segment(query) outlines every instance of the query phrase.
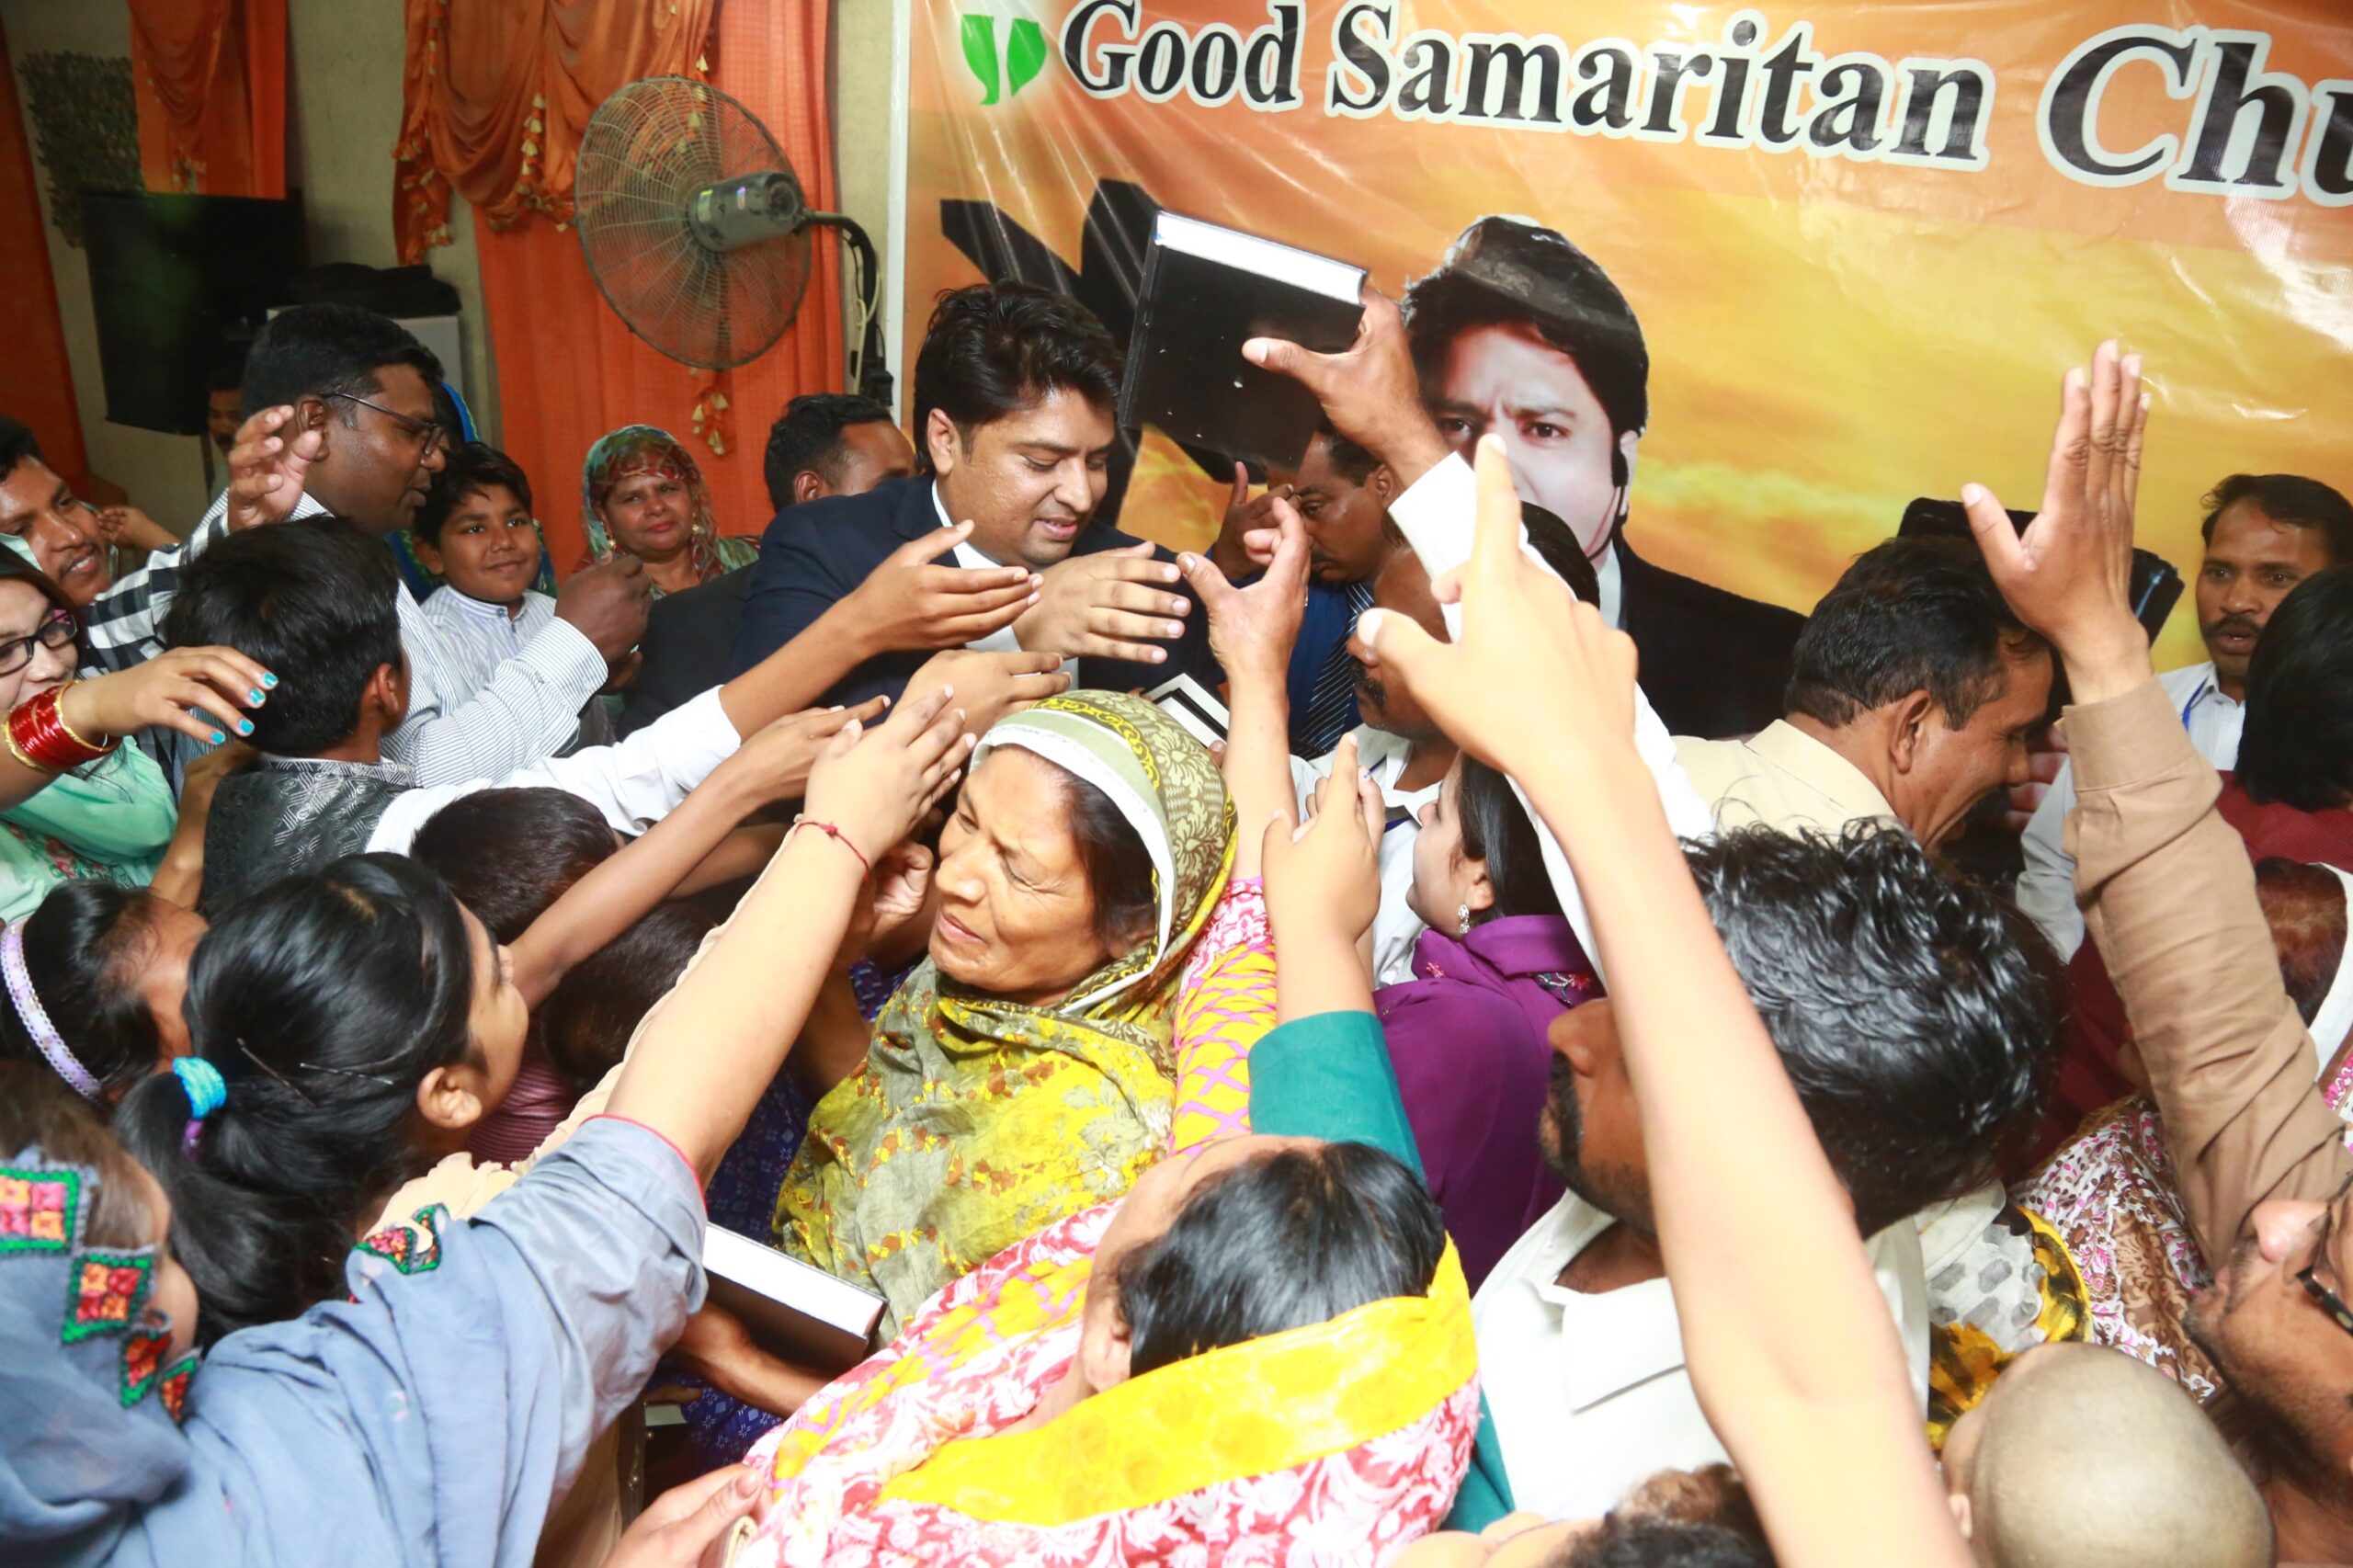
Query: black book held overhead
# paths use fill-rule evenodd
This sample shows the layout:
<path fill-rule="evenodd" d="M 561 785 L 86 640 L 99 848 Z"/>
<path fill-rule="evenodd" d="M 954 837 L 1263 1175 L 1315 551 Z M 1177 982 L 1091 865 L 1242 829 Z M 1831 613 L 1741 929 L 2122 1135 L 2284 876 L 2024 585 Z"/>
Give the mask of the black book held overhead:
<path fill-rule="evenodd" d="M 1322 417 L 1317 401 L 1302 383 L 1244 360 L 1241 346 L 1255 335 L 1286 338 L 1316 352 L 1340 352 L 1355 341 L 1364 269 L 1272 241 L 1163 210 L 1157 217 L 1146 260 L 1119 405 L 1120 423 L 1132 429 L 1150 424 L 1178 443 L 1262 464 L 1296 468 Z"/>

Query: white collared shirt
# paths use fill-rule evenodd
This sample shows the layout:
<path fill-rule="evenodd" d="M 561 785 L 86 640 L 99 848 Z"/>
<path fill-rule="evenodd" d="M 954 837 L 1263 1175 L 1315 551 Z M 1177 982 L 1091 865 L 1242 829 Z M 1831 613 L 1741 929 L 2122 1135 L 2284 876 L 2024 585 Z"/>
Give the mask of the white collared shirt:
<path fill-rule="evenodd" d="M 968 651 L 1017 653 L 1024 651 L 1013 626 L 1009 625 L 964 645 Z M 993 569 L 1005 563 L 993 561 L 974 546 L 969 538 L 955 545 L 951 552 L 958 565 L 969 570 Z M 935 479 L 930 492 L 940 528 L 947 528 L 954 526 L 947 512 Z M 1079 685 L 1078 660 L 1074 655 L 1064 658 L 1063 669 L 1074 689 Z"/>
<path fill-rule="evenodd" d="M 1377 985 L 1403 983 L 1414 978 L 1411 965 L 1415 944 L 1425 926 L 1406 901 L 1414 878 L 1413 858 L 1421 810 L 1439 794 L 1443 780 L 1415 790 L 1399 790 L 1394 784 L 1412 760 L 1411 744 L 1395 734 L 1362 724 L 1352 733 L 1358 745 L 1358 766 L 1370 769 L 1381 790 L 1385 807 L 1404 810 L 1408 819 L 1386 827 L 1378 852 L 1381 900 L 1373 925 L 1374 979 Z M 1313 760 L 1290 758 L 1299 811 L 1304 815 L 1317 785 L 1331 773 L 1336 753 Z"/>
<path fill-rule="evenodd" d="M 1708 740 L 1677 737 L 1677 756 L 1692 785 L 1709 804 L 1721 831 L 1759 824 L 1791 834 L 1806 828 L 1835 834 L 1854 822 L 1894 819 L 1892 808 L 1875 785 L 1844 756 L 1783 719 L 1746 740 Z"/>
<path fill-rule="evenodd" d="M 464 699 L 489 684 L 501 663 L 520 653 L 529 639 L 554 620 L 554 599 L 538 591 L 526 591 L 517 613 L 502 605 L 475 599 L 447 585 L 429 595 L 420 608 L 425 618 L 441 634 L 451 676 L 468 682 L 465 692 L 449 694 Z"/>
<path fill-rule="evenodd" d="M 1709 1426 L 1688 1378 L 1672 1285 L 1664 1278 L 1591 1295 L 1557 1285 L 1559 1272 L 1612 1223 L 1610 1216 L 1570 1193 L 1509 1249 L 1481 1287 L 1472 1303 L 1484 1392 L 1494 1417 L 1515 1506 L 1557 1519 L 1597 1517 L 1618 1504 L 1631 1487 L 1662 1470 L 1730 1461 L 1728 1454 Z M 1927 1405 L 1927 1315 L 1919 1241 L 1908 1220 L 1870 1239 L 1867 1251 L 1903 1340 L 1924 1418 Z M 1836 1357 L 1841 1347 L 1824 1345 L 1819 1353 Z"/>
<path fill-rule="evenodd" d="M 2075 862 L 2063 845 L 2064 824 L 2077 799 L 2070 766 L 2064 764 L 2022 836 L 2023 869 L 2014 895 L 2018 907 L 2036 922 L 2063 959 L 2071 957 L 2082 942 L 2086 928 L 2074 885 Z M 2166 672 L 2157 678 L 2199 754 L 2220 771 L 2234 767 L 2245 720 L 2244 704 L 2221 691 L 2211 661 Z"/>

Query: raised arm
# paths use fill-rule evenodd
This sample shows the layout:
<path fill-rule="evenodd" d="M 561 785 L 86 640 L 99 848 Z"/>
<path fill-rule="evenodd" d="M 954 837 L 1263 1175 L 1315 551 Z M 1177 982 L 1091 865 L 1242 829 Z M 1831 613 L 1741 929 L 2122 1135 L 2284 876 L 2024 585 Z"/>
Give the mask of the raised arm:
<path fill-rule="evenodd" d="M 974 743 L 950 691 L 943 688 L 906 703 L 890 722 L 870 732 L 848 725 L 821 753 L 807 787 L 804 819 L 724 926 L 642 1027 L 608 1106 L 610 1114 L 647 1125 L 669 1139 L 707 1180 L 782 1062 L 832 962 L 873 860 L 897 843 L 955 782 Z"/>
<path fill-rule="evenodd" d="M 1236 589 L 1209 556 L 1181 555 L 1178 565 L 1208 616 L 1211 649 L 1227 675 L 1229 718 L 1223 771 L 1239 827 L 1233 876 L 1244 880 L 1260 873 L 1262 835 L 1269 820 L 1295 823 L 1296 802 L 1289 754 L 1287 671 L 1302 619 L 1307 588 L 1308 552 L 1303 527 L 1288 501 L 1278 499 L 1268 507 L 1279 539 L 1274 560 L 1263 575 L 1248 587 Z"/>
<path fill-rule="evenodd" d="M 2155 1099 L 2191 1225 L 2209 1258 L 2227 1256 L 2256 1204 L 2270 1199 L 2328 1199 L 2353 1173 L 2340 1122 L 2313 1088 L 2314 1048 L 2283 984 L 2244 843 L 2213 810 L 2220 782 L 2195 749 L 2153 674 L 2146 639 L 2128 606 L 2133 517 L 2148 401 L 2140 385 L 2140 358 L 2102 344 L 2089 369 L 2068 372 L 2039 517 L 2022 537 L 1984 486 L 1964 490 L 1972 526 L 1995 580 L 2021 620 L 2051 640 L 2064 665 L 2073 697 L 2067 724 L 2078 805 L 2067 832 L 2086 919 L 2122 1002 Z"/>
<path fill-rule="evenodd" d="M 1746 1479 L 1780 1559 L 1813 1564 L 1968 1563 L 1921 1432 L 1908 1369 L 1840 1187 L 1688 874 L 1653 775 L 1635 745 L 1633 646 L 1521 553 L 1518 502 L 1500 444 L 1488 438 L 1477 452 L 1478 528 L 1462 580 L 1463 632 L 1441 645 L 1399 617 L 1379 617 L 1372 635 L 1381 658 L 1469 753 L 1514 775 L 1560 842 L 1592 909 L 1638 1106 L 1661 1247 L 1678 1307 L 1688 1367 L 1704 1411 Z"/>

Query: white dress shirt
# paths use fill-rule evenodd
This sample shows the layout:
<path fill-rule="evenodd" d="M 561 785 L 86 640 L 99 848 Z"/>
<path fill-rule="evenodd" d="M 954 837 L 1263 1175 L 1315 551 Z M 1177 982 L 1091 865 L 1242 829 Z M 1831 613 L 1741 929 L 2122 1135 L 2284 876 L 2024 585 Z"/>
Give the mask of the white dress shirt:
<path fill-rule="evenodd" d="M 1415 942 L 1426 926 L 1406 903 L 1414 878 L 1413 860 L 1421 809 L 1439 794 L 1443 780 L 1415 790 L 1400 790 L 1394 785 L 1411 760 L 1411 745 L 1400 736 L 1363 724 L 1352 733 L 1358 744 L 1358 766 L 1370 769 L 1381 790 L 1385 807 L 1406 812 L 1406 820 L 1388 825 L 1377 851 L 1381 897 L 1373 927 L 1374 981 L 1377 985 L 1401 984 L 1415 978 L 1411 968 Z M 1331 773 L 1335 753 L 1311 761 L 1293 756 L 1290 762 L 1299 811 L 1304 815 L 1317 785 Z"/>
<path fill-rule="evenodd" d="M 1555 1284 L 1559 1272 L 1612 1223 L 1610 1216 L 1570 1193 L 1515 1244 L 1483 1282 L 1472 1303 L 1483 1391 L 1495 1422 L 1515 1505 L 1556 1519 L 1597 1517 L 1618 1504 L 1631 1488 L 1665 1468 L 1694 1468 L 1730 1460 L 1704 1416 L 1687 1371 L 1674 1291 L 1665 1278 L 1591 1295 Z M 1927 1318 L 1919 1242 L 1911 1222 L 1904 1221 L 1871 1238 L 1866 1248 L 1901 1335 L 1923 1415 L 1927 1402 Z M 1824 1344 L 1819 1354 L 1839 1356 L 1842 1347 Z"/>
<path fill-rule="evenodd" d="M 968 651 L 1018 653 L 1024 651 L 1013 626 L 1008 625 L 964 645 Z M 951 552 L 958 565 L 969 570 L 989 570 L 1005 564 L 992 560 L 980 551 L 967 539 L 954 546 Z M 936 480 L 930 489 L 936 513 L 943 528 L 954 527 L 941 500 Z M 1064 658 L 1063 668 L 1074 689 L 1079 684 L 1077 657 L 1069 656 Z"/>
<path fill-rule="evenodd" d="M 552 619 L 479 687 L 466 678 L 467 663 L 403 586 L 393 591 L 410 681 L 410 704 L 404 722 L 382 740 L 385 758 L 410 767 L 420 785 L 456 783 L 503 775 L 544 760 L 568 743 L 577 729 L 580 709 L 606 684 L 607 664 L 590 639 L 566 622 Z M 137 600 L 136 611 L 110 623 L 112 669 L 163 651 L 155 633 L 177 592 L 177 573 L 185 563 L 225 534 L 225 493 L 215 499 L 182 550 L 172 555 L 168 572 L 142 574 L 125 598 Z M 306 493 L 297 498 L 290 516 L 298 518 L 329 515 L 328 509 Z"/>
<path fill-rule="evenodd" d="M 2014 894 L 2018 907 L 2034 920 L 2063 959 L 2071 957 L 2084 939 L 2085 923 L 2075 900 L 2074 858 L 2063 847 L 2063 825 L 2076 801 L 2071 765 L 2064 763 L 2021 838 L 2024 866 Z M 2221 692 L 2212 663 L 2207 662 L 2166 672 L 2157 678 L 2199 754 L 2220 771 L 2234 767 L 2245 719 L 2244 704 Z"/>
<path fill-rule="evenodd" d="M 647 831 L 738 748 L 742 740 L 727 717 L 717 688 L 711 688 L 614 744 L 585 748 L 568 756 L 551 756 L 503 776 L 408 789 L 394 798 L 368 840 L 367 852 L 407 853 L 418 830 L 445 804 L 480 790 L 494 788 L 554 788 L 589 801 L 618 832 L 634 835 Z"/>
<path fill-rule="evenodd" d="M 445 584 L 425 598 L 420 609 L 440 636 L 452 677 L 465 682 L 462 697 L 468 698 L 490 684 L 501 664 L 520 654 L 532 637 L 554 621 L 553 597 L 535 590 L 527 591 L 517 613 L 503 605 L 475 599 Z"/>
<path fill-rule="evenodd" d="M 1434 580 L 1469 561 L 1478 505 L 1475 475 L 1460 456 L 1451 453 L 1391 502 L 1388 512 Z M 1709 838 L 1714 833 L 1713 816 L 1677 761 L 1675 742 L 1638 687 L 1635 696 L 1634 737 L 1638 753 L 1654 776 L 1671 830 L 1680 838 Z M 1571 926 L 1598 971 L 1601 962 L 1591 923 L 1564 856 L 1515 779 L 1513 788 L 1538 831 L 1547 871 Z M 1461 611 L 1460 603 L 1440 607 L 1449 637 L 1461 637 Z"/>

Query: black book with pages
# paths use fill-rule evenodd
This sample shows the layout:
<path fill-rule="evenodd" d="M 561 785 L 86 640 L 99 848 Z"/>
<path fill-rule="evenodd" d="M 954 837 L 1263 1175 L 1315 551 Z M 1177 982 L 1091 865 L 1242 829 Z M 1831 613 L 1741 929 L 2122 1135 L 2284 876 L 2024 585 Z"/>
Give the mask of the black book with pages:
<path fill-rule="evenodd" d="M 1164 210 L 1158 214 L 1146 259 L 1119 404 L 1120 423 L 1131 429 L 1151 424 L 1177 443 L 1256 463 L 1294 469 L 1303 457 L 1322 415 L 1315 397 L 1292 378 L 1256 367 L 1242 358 L 1243 343 L 1255 336 L 1284 337 L 1315 352 L 1339 352 L 1355 341 L 1364 269 L 1279 243 Z"/>
<path fill-rule="evenodd" d="M 741 1320 L 762 1348 L 792 1365 L 831 1376 L 847 1370 L 870 1354 L 874 1327 L 885 1304 L 883 1297 L 730 1230 L 708 1225 L 703 1254 L 710 1300 Z"/>

